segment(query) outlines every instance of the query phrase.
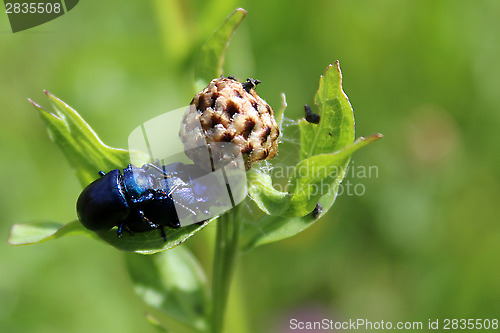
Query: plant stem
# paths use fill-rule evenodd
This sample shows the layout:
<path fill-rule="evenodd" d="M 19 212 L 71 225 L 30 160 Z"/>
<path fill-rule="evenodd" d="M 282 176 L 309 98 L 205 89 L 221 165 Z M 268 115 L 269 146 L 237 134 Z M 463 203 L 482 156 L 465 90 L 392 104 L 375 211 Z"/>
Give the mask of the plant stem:
<path fill-rule="evenodd" d="M 212 290 L 212 300 L 213 298 L 211 323 L 212 325 L 212 333 L 222 333 L 224 326 L 224 319 L 227 302 L 235 265 L 238 247 L 238 240 L 240 225 L 240 219 L 238 213 L 238 207 L 236 207 L 221 216 L 217 222 L 217 230 L 214 256 Z"/>

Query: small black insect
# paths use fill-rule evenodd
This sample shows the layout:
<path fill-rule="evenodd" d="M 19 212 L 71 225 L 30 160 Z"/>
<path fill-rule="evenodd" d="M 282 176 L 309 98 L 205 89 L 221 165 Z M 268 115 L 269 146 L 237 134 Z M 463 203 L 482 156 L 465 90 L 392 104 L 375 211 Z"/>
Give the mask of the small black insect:
<path fill-rule="evenodd" d="M 304 105 L 305 114 L 305 118 L 307 122 L 315 124 L 318 124 L 320 120 L 320 115 L 317 114 L 312 112 L 311 108 L 306 104 L 307 105 Z"/>
<path fill-rule="evenodd" d="M 249 93 L 251 89 L 254 89 L 257 85 L 261 83 L 261 81 L 257 79 L 249 78 L 247 78 L 246 82 L 242 83 L 244 90 Z"/>
<path fill-rule="evenodd" d="M 179 213 L 175 209 L 183 208 L 189 213 L 195 213 L 192 208 L 205 213 L 210 209 L 208 199 L 210 187 L 195 180 L 207 173 L 194 165 L 187 165 L 180 163 L 174 163 L 169 165 L 160 167 L 153 164 L 147 164 L 140 168 L 129 164 L 123 171 L 123 175 L 118 168 L 107 173 L 99 172 L 101 177 L 90 184 L 82 191 L 77 202 L 77 214 L 82 224 L 88 229 L 94 231 L 105 231 L 117 226 L 117 235 L 120 236 L 124 230 L 130 233 L 147 231 L 153 229 L 160 229 L 161 237 L 166 241 L 164 226 L 175 229 L 180 228 Z M 173 192 L 181 202 L 174 201 L 172 196 Z"/>
<path fill-rule="evenodd" d="M 231 75 L 227 76 L 228 77 L 226 78 L 228 79 L 232 80 L 237 81 L 235 77 Z M 226 77 L 223 73 L 220 77 L 220 78 L 225 79 Z"/>
<path fill-rule="evenodd" d="M 313 217 L 315 220 L 319 218 L 319 217 L 323 211 L 323 208 L 321 204 L 319 202 L 315 207 L 313 211 L 311 213 Z"/>

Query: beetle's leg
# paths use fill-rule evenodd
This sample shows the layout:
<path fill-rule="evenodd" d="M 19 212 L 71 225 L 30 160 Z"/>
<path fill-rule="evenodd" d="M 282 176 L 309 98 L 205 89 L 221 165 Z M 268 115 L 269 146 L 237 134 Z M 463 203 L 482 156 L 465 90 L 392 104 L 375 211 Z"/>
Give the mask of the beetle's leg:
<path fill-rule="evenodd" d="M 126 230 L 130 235 L 134 235 L 134 234 L 130 228 L 128 228 L 125 224 L 125 222 L 122 222 L 118 227 L 117 232 L 117 236 L 120 237 L 122 236 L 123 230 Z"/>
<path fill-rule="evenodd" d="M 148 219 L 145 215 L 143 211 L 139 211 L 138 213 L 140 217 L 143 221 L 147 222 L 152 229 L 158 229 L 160 226 L 154 223 Z"/>
<path fill-rule="evenodd" d="M 164 170 L 156 165 L 151 163 L 144 165 L 151 168 L 152 168 L 156 170 L 165 175 L 166 175 L 166 174 L 165 170 Z"/>
<path fill-rule="evenodd" d="M 175 184 L 171 189 L 170 187 L 168 194 L 167 192 L 167 196 L 171 197 L 170 196 L 180 187 L 180 184 Z"/>
<path fill-rule="evenodd" d="M 102 177 L 106 175 L 106 173 L 102 171 L 99 171 L 98 174 Z"/>
<path fill-rule="evenodd" d="M 242 85 L 245 91 L 249 93 L 250 93 L 250 90 L 255 88 L 257 85 L 261 83 L 261 81 L 257 79 L 249 78 L 247 78 L 246 82 L 243 82 Z"/>
<path fill-rule="evenodd" d="M 166 165 L 160 166 L 153 164 L 149 163 L 151 164 L 147 164 L 148 167 L 153 169 L 157 171 L 161 174 L 162 174 L 163 178 L 168 178 L 173 176 L 177 174 L 177 172 L 165 170 Z"/>
<path fill-rule="evenodd" d="M 176 201 L 173 197 L 172 199 L 174 202 L 174 203 L 183 208 L 189 211 L 191 214 L 196 216 L 197 215 L 196 211 L 195 211 L 182 203 L 177 200 Z M 168 194 L 171 195 L 171 193 Z"/>
<path fill-rule="evenodd" d="M 164 227 L 163 225 L 159 225 L 152 222 L 145 216 L 143 211 L 139 211 L 139 214 L 143 221 L 147 222 L 152 229 L 159 229 L 162 238 L 165 242 L 167 240 L 165 232 Z"/>
<path fill-rule="evenodd" d="M 166 243 L 167 239 L 165 232 L 164 227 L 165 226 L 159 226 L 158 230 L 159 228 L 160 230 L 160 234 L 162 238 Z"/>
<path fill-rule="evenodd" d="M 175 220 L 172 224 L 172 221 L 169 226 L 170 228 L 177 229 L 181 227 L 181 225 L 178 219 L 177 219 L 176 223 Z"/>
<path fill-rule="evenodd" d="M 123 228 L 125 224 L 123 221 L 118 227 L 117 232 L 117 236 L 120 237 L 122 236 Z"/>

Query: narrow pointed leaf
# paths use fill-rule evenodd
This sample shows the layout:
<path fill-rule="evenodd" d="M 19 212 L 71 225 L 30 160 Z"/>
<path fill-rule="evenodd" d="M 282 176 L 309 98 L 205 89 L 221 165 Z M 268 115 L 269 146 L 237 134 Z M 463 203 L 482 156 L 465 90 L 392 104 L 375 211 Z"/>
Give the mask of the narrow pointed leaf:
<path fill-rule="evenodd" d="M 16 224 L 12 226 L 8 240 L 9 244 L 14 245 L 27 245 L 36 244 L 70 235 L 83 234 L 94 237 L 92 233 L 83 227 L 83 225 L 78 221 L 74 221 L 64 225 L 64 224 L 53 222 L 44 222 L 20 224 Z"/>
<path fill-rule="evenodd" d="M 78 178 L 83 187 L 87 185 L 98 177 L 98 172 L 102 170 L 111 170 L 119 168 L 124 168 L 130 161 L 130 156 L 128 151 L 110 147 L 104 144 L 92 129 L 74 109 L 50 93 L 46 92 L 53 107 L 54 113 L 48 112 L 38 105 L 31 101 L 33 105 L 38 111 L 46 127 L 52 141 L 58 145 L 68 160 L 70 164 L 75 170 Z M 147 162 L 146 155 L 142 154 L 144 162 Z M 141 152 L 133 152 L 139 156 Z"/>
<path fill-rule="evenodd" d="M 221 26 L 217 28 L 213 34 L 209 38 L 202 47 L 199 56 L 195 65 L 195 78 L 197 91 L 203 89 L 213 79 L 223 74 L 223 66 L 226 50 L 232 35 L 244 18 L 246 14 L 245 10 L 241 8 L 238 8 L 225 20 Z"/>

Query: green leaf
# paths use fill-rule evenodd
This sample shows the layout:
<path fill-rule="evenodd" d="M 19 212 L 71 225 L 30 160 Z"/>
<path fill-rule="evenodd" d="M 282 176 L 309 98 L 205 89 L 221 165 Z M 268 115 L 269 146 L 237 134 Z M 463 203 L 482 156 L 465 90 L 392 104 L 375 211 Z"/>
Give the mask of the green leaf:
<path fill-rule="evenodd" d="M 54 109 L 54 113 L 48 112 L 34 102 L 30 100 L 32 104 L 38 111 L 46 127 L 52 141 L 58 145 L 71 165 L 75 170 L 78 178 L 82 186 L 86 186 L 98 177 L 98 172 L 102 170 L 107 171 L 119 168 L 124 168 L 130 161 L 130 156 L 128 151 L 110 147 L 104 144 L 93 130 L 74 109 L 50 93 L 45 92 L 48 97 Z M 138 152 L 134 152 L 146 163 L 148 160 L 147 155 Z"/>
<path fill-rule="evenodd" d="M 64 236 L 81 234 L 94 238 L 103 240 L 121 251 L 134 252 L 141 254 L 153 254 L 168 250 L 181 244 L 196 233 L 202 229 L 209 223 L 217 219 L 213 218 L 200 225 L 195 224 L 177 229 L 173 229 L 165 228 L 165 233 L 168 241 L 162 239 L 158 230 L 136 233 L 132 235 L 125 233 L 120 237 L 116 235 L 116 227 L 108 231 L 96 233 L 88 230 L 77 220 L 66 224 L 51 222 L 16 224 L 12 227 L 8 240 L 9 244 L 14 245 L 32 245 L 60 238 Z"/>
<path fill-rule="evenodd" d="M 267 174 L 257 169 L 250 169 L 247 173 L 248 193 L 250 197 L 262 211 L 269 215 L 282 215 L 287 209 L 290 199 L 289 193 L 279 191 L 275 189 L 272 184 L 272 178 Z"/>
<path fill-rule="evenodd" d="M 334 65 L 329 65 L 325 73 L 320 79 L 319 89 L 315 96 L 315 102 L 319 108 L 320 119 L 319 124 L 312 124 L 302 120 L 299 125 L 301 136 L 301 158 L 307 158 L 318 154 L 329 153 L 341 150 L 354 141 L 354 117 L 352 108 L 347 96 L 342 89 L 342 74 L 340 68 L 339 61 L 336 61 Z"/>
<path fill-rule="evenodd" d="M 119 238 L 116 233 L 116 229 L 112 229 L 108 231 L 98 233 L 99 237 L 111 245 L 120 250 L 130 252 L 135 252 L 141 254 L 153 254 L 171 249 L 181 244 L 196 233 L 202 229 L 217 218 L 213 218 L 200 225 L 194 224 L 176 229 L 165 228 L 165 233 L 168 241 L 164 241 L 160 236 L 160 230 L 153 230 L 145 232 L 138 232 L 131 235 L 125 232 Z"/>
<path fill-rule="evenodd" d="M 318 155 L 300 162 L 297 167 L 308 167 L 307 171 L 295 173 L 299 176 L 291 179 L 291 190 L 292 196 L 290 202 L 283 202 L 285 209 L 281 216 L 266 215 L 256 223 L 247 222 L 243 224 L 241 232 L 242 233 L 240 246 L 243 251 L 247 251 L 255 247 L 285 239 L 295 235 L 310 227 L 330 209 L 336 199 L 339 185 L 343 178 L 349 157 L 352 153 L 368 144 L 381 138 L 380 133 L 366 138 L 360 138 L 354 143 L 343 151 L 331 154 Z M 327 172 L 326 177 L 307 177 L 308 173 L 314 175 L 314 170 L 318 168 L 329 170 L 336 177 L 330 177 Z M 330 192 L 310 194 L 316 186 L 323 184 L 329 184 Z M 260 197 L 256 202 L 259 207 L 264 206 L 263 210 L 273 206 L 267 197 Z M 319 202 L 322 208 L 318 215 L 314 216 L 312 212 Z"/>
<path fill-rule="evenodd" d="M 249 223 L 242 224 L 240 247 L 242 251 L 247 251 L 255 247 L 285 239 L 293 236 L 299 233 L 314 223 L 315 219 L 310 215 L 302 217 L 294 217 L 290 218 L 279 216 L 274 216 L 266 215 L 255 224 Z"/>
<path fill-rule="evenodd" d="M 245 221 L 246 223 L 242 224 L 242 233 L 240 247 L 242 251 L 247 251 L 255 247 L 282 240 L 294 236 L 299 233 L 308 228 L 323 216 L 333 204 L 337 195 L 337 190 L 325 195 L 319 200 L 322 210 L 315 216 L 311 213 L 304 216 L 298 217 L 272 216 L 265 216 L 255 224 L 250 221 Z"/>
<path fill-rule="evenodd" d="M 213 34 L 209 38 L 202 47 L 199 56 L 195 65 L 195 78 L 197 91 L 199 91 L 208 85 L 211 80 L 222 75 L 223 73 L 223 66 L 225 55 L 231 36 L 242 21 L 246 15 L 246 11 L 242 8 L 238 8 L 225 20 L 221 26 L 217 28 Z"/>
<path fill-rule="evenodd" d="M 78 221 L 75 221 L 65 224 L 53 222 L 42 222 L 36 223 L 16 224 L 12 226 L 8 240 L 9 244 L 14 245 L 28 245 L 40 243 L 69 235 L 84 234 L 92 237 L 96 237 L 91 232 L 84 228 L 82 224 Z"/>
<path fill-rule="evenodd" d="M 127 254 L 125 257 L 127 269 L 131 278 L 135 292 L 142 298 L 145 303 L 198 330 L 204 330 L 207 326 L 206 318 L 207 318 L 209 301 L 206 278 L 201 266 L 187 248 L 182 246 L 167 252 L 150 256 L 143 256 L 135 254 Z"/>
<path fill-rule="evenodd" d="M 289 190 L 292 195 L 290 204 L 285 214 L 287 216 L 303 216 L 310 213 L 314 209 L 320 198 L 326 194 L 332 193 L 336 193 L 339 185 L 344 178 L 346 169 L 351 155 L 359 149 L 381 138 L 380 133 L 366 138 L 362 137 L 358 139 L 352 144 L 341 151 L 329 154 L 322 154 L 313 156 L 302 161 L 295 167 L 301 171 L 293 173 L 295 176 L 290 179 L 290 185 Z"/>
<path fill-rule="evenodd" d="M 310 227 L 313 223 L 327 212 L 333 204 L 337 196 L 339 185 L 343 179 L 351 155 L 360 148 L 380 138 L 380 134 L 374 135 L 367 138 L 359 138 L 354 144 L 354 117 L 352 108 L 347 97 L 342 89 L 342 76 L 338 60 L 334 65 L 330 65 L 321 77 L 318 91 L 315 96 L 315 102 L 319 108 L 320 122 L 316 124 L 300 121 L 299 126 L 301 137 L 301 161 L 295 167 L 294 175 L 288 182 L 288 193 L 280 192 L 273 188 L 271 177 L 259 171 L 250 171 L 247 176 L 249 183 L 249 194 L 260 209 L 268 215 L 256 223 L 243 223 L 241 249 L 246 250 L 258 246 L 291 237 Z M 322 206 L 321 212 L 313 216 L 312 212 L 318 203 Z M 282 118 L 281 113 L 277 113 L 278 117 Z"/>
<path fill-rule="evenodd" d="M 273 188 L 271 178 L 263 173 L 256 172 L 248 174 L 249 184 L 249 194 L 261 210 L 270 215 L 282 215 L 298 217 L 306 215 L 312 211 L 322 195 L 337 189 L 338 185 L 343 179 L 350 155 L 334 162 L 331 156 L 325 160 L 307 159 L 320 154 L 330 154 L 336 151 L 340 151 L 354 141 L 354 120 L 353 111 L 348 99 L 342 89 L 342 77 L 338 60 L 334 65 L 330 65 L 320 79 L 319 88 L 314 100 L 319 107 L 320 120 L 318 125 L 304 121 L 299 122 L 301 138 L 301 156 L 303 161 L 296 165 L 294 174 L 300 173 L 299 178 L 290 179 L 289 194 L 277 191 Z M 303 194 L 312 192 L 310 188 L 324 184 L 328 187 L 327 191 L 319 191 L 313 196 Z M 325 169 L 322 173 L 314 175 L 314 179 L 308 176 L 317 169 Z M 337 175 L 329 175 L 333 168 L 339 168 Z M 281 111 L 277 113 L 280 123 L 284 113 Z M 282 110 L 287 105 L 283 97 Z M 308 177 L 300 177 L 306 171 Z M 304 186 L 308 186 L 309 190 L 305 191 Z M 296 184 L 300 180 L 303 184 Z M 310 169 L 308 163 L 312 163 Z"/>
<path fill-rule="evenodd" d="M 130 162 L 130 155 L 128 151 L 107 146 L 102 142 L 94 131 L 77 112 L 65 103 L 46 91 L 55 112 L 50 114 L 34 102 L 30 101 L 38 111 L 48 131 L 50 137 L 61 149 L 65 156 L 76 171 L 82 186 L 86 186 L 98 177 L 98 172 L 125 168 Z M 86 230 L 78 220 L 65 225 L 58 223 L 44 223 L 15 225 L 12 229 L 9 242 L 14 245 L 23 245 L 34 244 L 72 234 L 80 233 L 101 239 L 120 250 L 147 254 L 151 254 L 167 250 L 179 245 L 215 219 L 211 219 L 200 225 L 196 224 L 177 229 L 164 229 L 167 237 L 166 243 L 161 237 L 158 230 L 138 233 L 131 235 L 124 233 L 121 237 L 117 237 L 115 228 L 105 232 L 96 233 Z M 149 156 L 141 152 L 132 152 L 137 159 L 149 163 Z"/>

